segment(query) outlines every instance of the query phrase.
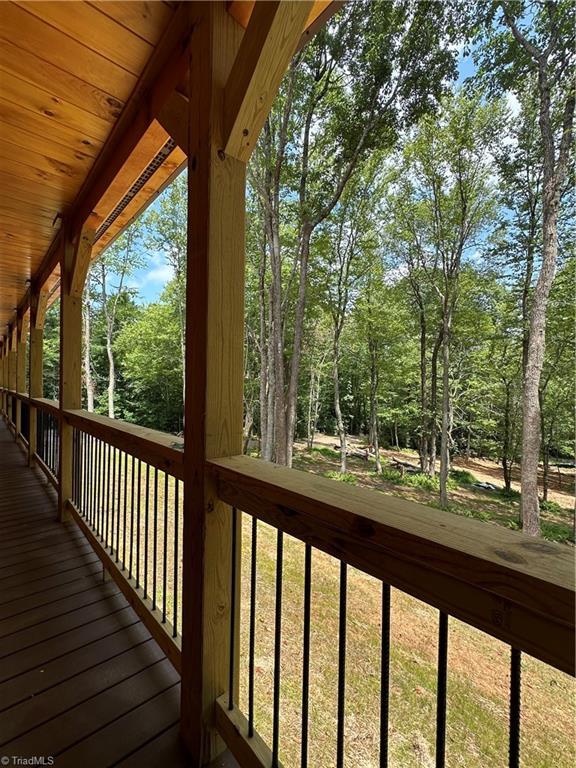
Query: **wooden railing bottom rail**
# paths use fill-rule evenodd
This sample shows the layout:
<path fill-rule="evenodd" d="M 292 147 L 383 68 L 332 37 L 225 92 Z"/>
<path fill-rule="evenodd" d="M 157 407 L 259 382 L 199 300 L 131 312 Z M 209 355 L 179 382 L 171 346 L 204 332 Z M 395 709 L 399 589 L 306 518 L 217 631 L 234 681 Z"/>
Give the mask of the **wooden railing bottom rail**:
<path fill-rule="evenodd" d="M 242 712 L 235 706 L 230 710 L 227 692 L 216 700 L 214 714 L 217 729 L 230 751 L 242 768 L 272 768 L 272 751 L 255 729 L 252 736 L 248 736 L 248 721 Z M 278 761 L 277 768 L 282 768 L 282 764 Z"/>

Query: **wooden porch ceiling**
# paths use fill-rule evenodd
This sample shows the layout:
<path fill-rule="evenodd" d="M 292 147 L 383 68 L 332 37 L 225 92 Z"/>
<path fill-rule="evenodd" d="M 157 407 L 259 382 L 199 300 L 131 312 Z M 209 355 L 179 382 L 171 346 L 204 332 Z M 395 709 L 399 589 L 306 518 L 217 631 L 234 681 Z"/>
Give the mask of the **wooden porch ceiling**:
<path fill-rule="evenodd" d="M 0 25 L 0 335 L 7 334 L 7 325 L 15 321 L 16 307 L 25 312 L 28 283 L 32 278 L 51 288 L 58 279 L 56 259 L 48 257 L 63 218 L 75 216 L 89 180 L 92 184 L 115 137 L 115 128 L 138 99 L 142 100 L 142 83 L 156 51 L 168 42 L 180 3 L 101 0 L 97 2 L 26 1 L 1 3 Z M 125 155 L 124 162 L 98 191 L 98 197 L 88 195 L 94 228 L 100 232 L 91 255 L 96 256 L 144 209 L 184 165 L 187 156 L 155 118 Z M 322 0 L 313 4 L 303 35 L 314 30 L 330 10 L 341 4 Z M 229 13 L 244 27 L 248 24 L 255 3 L 236 0 L 228 4 Z"/>

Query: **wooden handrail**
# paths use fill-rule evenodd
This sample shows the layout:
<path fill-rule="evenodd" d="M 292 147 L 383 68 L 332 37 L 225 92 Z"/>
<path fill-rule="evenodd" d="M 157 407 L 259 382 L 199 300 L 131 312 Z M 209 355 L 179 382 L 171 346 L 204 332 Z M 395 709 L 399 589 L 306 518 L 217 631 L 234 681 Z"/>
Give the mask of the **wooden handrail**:
<path fill-rule="evenodd" d="M 353 487 L 307 473 L 282 467 L 244 456 L 208 461 L 217 483 L 218 496 L 224 501 L 406 592 L 567 673 L 574 675 L 574 564 L 572 553 L 564 546 L 532 538 L 517 532 L 362 488 Z"/>
<path fill-rule="evenodd" d="M 170 434 L 118 420 L 83 410 L 64 410 L 64 417 L 68 424 L 152 465 L 179 479 L 183 479 L 183 440 Z"/>
<path fill-rule="evenodd" d="M 59 418 L 59 401 L 46 398 L 27 398 L 30 405 L 40 410 L 46 411 Z"/>

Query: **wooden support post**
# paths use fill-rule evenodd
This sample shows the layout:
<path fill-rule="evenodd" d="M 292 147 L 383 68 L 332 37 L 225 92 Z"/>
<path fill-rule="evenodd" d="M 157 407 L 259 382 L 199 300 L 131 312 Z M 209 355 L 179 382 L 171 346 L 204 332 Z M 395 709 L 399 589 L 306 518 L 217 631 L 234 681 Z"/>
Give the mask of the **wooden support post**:
<path fill-rule="evenodd" d="M 59 485 L 59 506 L 58 513 L 60 522 L 69 519 L 67 500 L 72 498 L 73 460 L 73 429 L 63 417 L 63 410 L 68 409 L 80 409 L 82 405 L 81 378 L 82 324 L 82 294 L 90 256 L 88 245 L 90 235 L 84 227 L 78 234 L 74 242 L 69 231 L 64 232 L 60 257 L 61 282 L 60 319 L 60 420 Z"/>
<path fill-rule="evenodd" d="M 27 330 L 27 320 L 23 317 L 18 317 L 17 322 L 16 366 L 16 391 L 20 393 L 24 393 L 26 388 L 26 370 Z M 22 403 L 20 399 L 16 400 L 16 435 L 20 435 L 22 426 Z"/>
<path fill-rule="evenodd" d="M 232 455 L 242 451 L 245 164 L 222 152 L 222 112 L 224 87 L 243 34 L 222 3 L 189 3 L 193 27 L 191 43 L 188 190 L 187 328 L 184 476 L 183 613 L 181 734 L 191 754 L 193 765 L 206 765 L 225 748 L 215 729 L 215 702 L 228 688 L 230 637 L 232 518 L 230 507 L 218 501 L 215 485 L 206 471 L 206 458 Z"/>
<path fill-rule="evenodd" d="M 7 349 L 7 339 L 4 335 L 2 339 L 2 346 L 0 354 L 0 385 L 2 389 L 0 406 L 2 414 L 6 414 L 6 393 L 5 391 L 7 387 L 7 359 L 6 355 Z"/>
<path fill-rule="evenodd" d="M 31 297 L 30 316 L 30 348 L 29 381 L 29 394 L 31 398 L 43 398 L 43 346 L 44 322 L 47 304 L 48 291 L 42 288 L 39 292 L 35 292 Z M 29 407 L 29 446 L 28 463 L 32 464 L 37 448 L 37 409 L 33 406 Z"/>

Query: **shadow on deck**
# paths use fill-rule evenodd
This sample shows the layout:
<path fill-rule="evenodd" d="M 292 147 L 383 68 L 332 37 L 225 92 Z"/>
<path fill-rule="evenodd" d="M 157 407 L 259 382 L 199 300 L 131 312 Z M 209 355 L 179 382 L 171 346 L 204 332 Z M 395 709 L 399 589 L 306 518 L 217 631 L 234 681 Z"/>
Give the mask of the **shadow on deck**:
<path fill-rule="evenodd" d="M 54 493 L 37 472 L 26 467 L 24 458 L 4 423 L 0 421 L 0 756 L 10 756 L 9 765 L 18 763 L 11 757 L 53 757 L 56 768 L 104 768 L 109 765 L 170 768 L 191 765 L 179 743 L 178 731 L 180 687 L 179 676 L 114 583 L 105 579 L 100 561 L 74 523 L 57 523 Z M 229 766 L 236 764 L 226 756 L 214 765 Z"/>

